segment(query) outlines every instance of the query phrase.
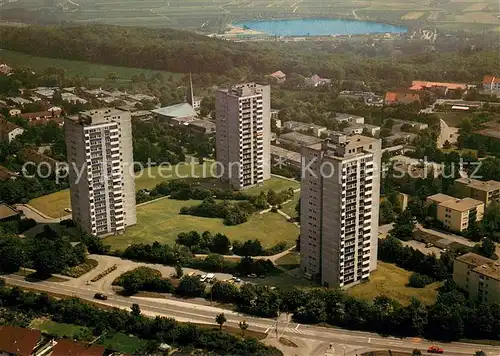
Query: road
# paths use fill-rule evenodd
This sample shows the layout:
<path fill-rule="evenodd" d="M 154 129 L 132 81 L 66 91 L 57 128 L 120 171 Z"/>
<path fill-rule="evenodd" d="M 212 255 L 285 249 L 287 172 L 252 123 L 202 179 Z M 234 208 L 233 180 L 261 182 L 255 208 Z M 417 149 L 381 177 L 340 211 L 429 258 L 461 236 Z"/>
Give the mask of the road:
<path fill-rule="evenodd" d="M 101 291 L 97 286 L 91 285 L 85 287 L 68 285 L 61 283 L 45 281 L 41 282 L 25 282 L 24 277 L 16 275 L 3 276 L 9 284 L 62 295 L 72 296 L 106 305 L 124 309 L 129 309 L 132 303 L 138 303 L 145 315 L 158 315 L 175 318 L 180 321 L 188 321 L 214 324 L 215 315 L 224 312 L 228 320 L 227 325 L 237 327 L 241 320 L 246 320 L 252 330 L 269 333 L 266 343 L 273 344 L 276 326 L 276 320 L 263 318 L 258 318 L 215 307 L 195 304 L 179 300 L 127 297 L 111 294 L 106 302 L 93 299 L 94 294 Z M 278 322 L 278 337 L 284 336 L 307 349 L 307 355 L 353 355 L 372 350 L 385 350 L 390 349 L 394 351 L 410 352 L 416 348 L 423 350 L 437 343 L 417 338 L 402 339 L 390 337 L 382 337 L 377 334 L 298 324 L 285 319 Z M 500 355 L 500 349 L 486 345 L 458 343 L 451 343 L 440 346 L 446 349 L 446 354 L 457 355 L 472 355 L 478 350 L 482 350 L 491 356 Z"/>

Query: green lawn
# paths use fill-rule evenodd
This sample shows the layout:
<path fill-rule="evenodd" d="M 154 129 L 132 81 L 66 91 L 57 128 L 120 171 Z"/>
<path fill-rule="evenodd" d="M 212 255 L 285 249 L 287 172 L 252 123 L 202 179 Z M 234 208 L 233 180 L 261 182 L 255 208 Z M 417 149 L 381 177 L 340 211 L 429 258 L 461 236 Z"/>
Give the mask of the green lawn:
<path fill-rule="evenodd" d="M 265 181 L 263 185 L 250 188 L 244 191 L 250 194 L 257 194 L 263 190 L 267 190 L 271 189 L 276 191 L 280 191 L 284 189 L 291 188 L 295 189 L 300 188 L 300 183 L 295 181 L 291 181 L 283 178 L 272 176 L 269 180 Z"/>
<path fill-rule="evenodd" d="M 61 338 L 69 338 L 74 339 L 77 335 L 86 340 L 90 340 L 92 337 L 92 333 L 88 328 L 71 324 L 55 322 L 51 320 L 43 318 L 33 319 L 29 327 L 39 330 L 44 333 L 45 333 Z"/>
<path fill-rule="evenodd" d="M 201 232 L 208 230 L 213 233 L 219 232 L 225 234 L 232 240 L 244 241 L 250 239 L 260 239 L 265 247 L 269 247 L 281 241 L 286 241 L 289 247 L 293 245 L 299 233 L 299 229 L 280 215 L 275 213 L 259 214 L 253 214 L 246 223 L 234 226 L 224 226 L 222 219 L 210 218 L 205 218 L 179 214 L 180 209 L 185 206 L 198 204 L 201 202 L 196 200 L 183 201 L 164 199 L 138 207 L 137 212 L 137 225 L 128 228 L 124 235 L 110 236 L 105 239 L 106 243 L 111 244 L 114 249 L 123 249 L 133 243 L 152 243 L 156 241 L 164 243 L 174 244 L 176 236 L 181 232 L 193 230 Z M 272 226 L 273 233 L 269 233 Z"/>
<path fill-rule="evenodd" d="M 147 77 L 160 73 L 167 77 L 171 75 L 176 76 L 180 76 L 183 74 L 163 71 L 158 71 L 138 68 L 134 68 L 106 65 L 87 62 L 33 56 L 17 52 L 6 50 L 0 50 L 0 63 L 5 63 L 18 66 L 27 66 L 36 71 L 41 71 L 49 67 L 64 68 L 68 76 L 74 76 L 78 75 L 86 77 L 93 81 L 104 81 L 109 73 L 118 73 L 118 82 L 129 82 L 132 76 L 143 74 Z"/>
<path fill-rule="evenodd" d="M 287 270 L 295 269 L 300 267 L 300 253 L 296 252 L 292 252 L 283 256 L 276 260 L 276 264 L 281 267 Z"/>
<path fill-rule="evenodd" d="M 210 177 L 216 172 L 212 167 L 214 163 L 210 161 L 206 161 L 203 165 L 195 164 L 181 164 L 171 167 L 152 167 L 136 173 L 136 190 L 145 189 L 151 189 L 160 183 L 167 180 L 187 178 L 194 179 L 207 188 L 215 186 L 222 187 L 223 185 L 220 181 Z M 67 189 L 55 193 L 46 195 L 33 199 L 29 203 L 34 208 L 51 217 L 57 218 L 70 214 L 63 209 L 71 207 L 69 190 Z M 271 179 L 265 182 L 263 186 L 259 187 L 250 188 L 247 192 L 251 194 L 258 194 L 261 190 L 273 189 L 277 191 L 291 187 L 295 189 L 300 187 L 299 183 L 276 177 L 272 177 Z"/>
<path fill-rule="evenodd" d="M 294 199 L 293 197 L 292 201 L 282 205 L 282 209 L 281 210 L 288 215 L 293 218 L 297 218 L 298 215 L 295 209 L 298 202 L 300 198 L 300 192 L 298 192 L 294 194 Z"/>
<path fill-rule="evenodd" d="M 396 299 L 405 305 L 410 303 L 411 297 L 415 297 L 422 301 L 425 305 L 432 305 L 436 300 L 438 291 L 436 290 L 441 286 L 440 282 L 433 283 L 423 288 L 415 288 L 407 287 L 408 280 L 412 272 L 405 270 L 394 265 L 378 261 L 378 266 L 376 271 L 371 274 L 369 282 L 363 283 L 355 286 L 347 290 L 348 294 L 354 297 L 372 301 L 376 296 L 383 295 Z"/>
<path fill-rule="evenodd" d="M 98 344 L 105 346 L 108 349 L 125 353 L 134 354 L 138 354 L 145 345 L 146 345 L 147 341 L 140 339 L 136 337 L 126 335 L 122 333 L 115 333 L 107 334 L 98 341 Z"/>

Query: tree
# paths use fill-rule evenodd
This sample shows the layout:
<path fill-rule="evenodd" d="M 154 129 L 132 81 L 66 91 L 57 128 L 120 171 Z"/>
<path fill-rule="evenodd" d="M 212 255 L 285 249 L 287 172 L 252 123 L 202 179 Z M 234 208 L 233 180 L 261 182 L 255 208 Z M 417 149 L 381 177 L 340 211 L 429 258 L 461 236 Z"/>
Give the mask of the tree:
<path fill-rule="evenodd" d="M 447 140 L 446 140 L 443 145 L 443 148 L 446 149 L 450 149 L 452 148 L 451 143 Z"/>
<path fill-rule="evenodd" d="M 239 326 L 242 332 L 242 336 L 244 337 L 245 332 L 248 328 L 249 327 L 248 323 L 244 320 L 239 322 Z"/>
<path fill-rule="evenodd" d="M 415 224 L 413 220 L 414 218 L 410 210 L 407 208 L 403 213 L 399 215 L 395 222 L 392 230 L 389 231 L 390 235 L 402 240 L 411 240 L 413 237 L 413 233 L 415 228 Z"/>
<path fill-rule="evenodd" d="M 181 265 L 176 265 L 175 268 L 175 278 L 179 279 L 182 278 L 182 277 L 184 273 Z"/>
<path fill-rule="evenodd" d="M 191 297 L 191 298 L 204 296 L 205 289 L 205 285 L 195 276 L 184 276 L 176 290 L 176 294 L 185 297 Z"/>
<path fill-rule="evenodd" d="M 7 236 L 0 239 L 0 256 L 2 256 L 0 259 L 0 270 L 7 272 L 17 272 L 24 263 L 26 258 L 25 249 L 23 244 L 23 240 L 17 237 L 11 236 Z"/>
<path fill-rule="evenodd" d="M 144 282 L 141 276 L 137 273 L 129 273 L 124 276 L 122 282 L 122 286 L 127 294 L 134 294 L 140 291 L 144 284 Z"/>
<path fill-rule="evenodd" d="M 395 215 L 393 207 L 390 201 L 388 200 L 384 200 L 380 205 L 380 212 L 379 216 L 380 224 L 383 225 L 391 223 L 394 221 Z"/>
<path fill-rule="evenodd" d="M 409 286 L 415 288 L 423 288 L 428 284 L 432 283 L 432 279 L 425 275 L 418 273 L 414 273 L 410 276 L 409 281 Z"/>
<path fill-rule="evenodd" d="M 479 249 L 480 254 L 488 258 L 491 258 L 495 256 L 496 248 L 496 246 L 494 242 L 489 238 L 484 238 L 481 245 Z"/>
<path fill-rule="evenodd" d="M 480 350 L 482 351 L 477 351 L 475 352 L 475 356 L 487 356 L 487 355 L 484 351 Z"/>
<path fill-rule="evenodd" d="M 297 219 L 300 220 L 301 212 L 301 204 L 300 197 L 295 207 L 295 210 L 297 214 Z"/>
<path fill-rule="evenodd" d="M 414 349 L 412 353 L 412 356 L 421 356 L 422 354 L 422 352 L 418 349 Z"/>
<path fill-rule="evenodd" d="M 224 314 L 225 313 L 220 313 L 222 314 L 217 315 L 215 319 L 216 323 L 219 324 L 220 330 L 222 330 L 222 327 L 223 325 L 227 320 Z"/>
<path fill-rule="evenodd" d="M 135 317 L 137 317 L 141 315 L 141 310 L 139 305 L 135 303 L 131 305 L 131 314 Z"/>

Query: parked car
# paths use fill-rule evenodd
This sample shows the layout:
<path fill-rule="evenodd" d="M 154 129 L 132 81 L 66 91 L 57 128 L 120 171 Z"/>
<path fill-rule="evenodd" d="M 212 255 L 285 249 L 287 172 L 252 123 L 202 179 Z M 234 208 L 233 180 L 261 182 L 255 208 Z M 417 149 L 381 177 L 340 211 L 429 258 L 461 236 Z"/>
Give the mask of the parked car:
<path fill-rule="evenodd" d="M 107 296 L 101 293 L 96 293 L 94 296 L 95 299 L 103 300 L 107 300 L 108 298 Z"/>
<path fill-rule="evenodd" d="M 427 351 L 429 353 L 434 353 L 441 354 L 445 351 L 441 348 L 436 346 L 430 346 Z"/>
<path fill-rule="evenodd" d="M 425 247 L 428 248 L 430 248 L 434 246 L 432 243 L 426 243 Z"/>
<path fill-rule="evenodd" d="M 248 274 L 247 277 L 250 278 L 257 278 L 257 275 L 253 273 L 252 274 Z"/>
<path fill-rule="evenodd" d="M 202 275 L 200 279 L 201 282 L 205 282 L 206 278 L 207 280 L 207 275 Z"/>

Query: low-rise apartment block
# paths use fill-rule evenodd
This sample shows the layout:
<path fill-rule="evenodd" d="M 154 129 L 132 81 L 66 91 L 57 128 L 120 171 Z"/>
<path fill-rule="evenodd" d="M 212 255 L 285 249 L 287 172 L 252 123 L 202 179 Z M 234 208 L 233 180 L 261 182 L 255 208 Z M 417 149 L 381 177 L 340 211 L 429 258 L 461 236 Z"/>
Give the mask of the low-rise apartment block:
<path fill-rule="evenodd" d="M 453 273 L 453 278 L 458 287 L 468 293 L 470 299 L 491 304 L 500 304 L 500 262 L 482 256 L 474 253 L 468 253 L 456 258 L 454 262 Z"/>
<path fill-rule="evenodd" d="M 500 182 L 492 180 L 486 181 L 482 181 L 474 179 L 466 178 L 460 178 L 454 181 L 454 187 L 461 196 L 464 196 L 479 200 L 488 205 L 492 201 L 500 201 Z"/>
<path fill-rule="evenodd" d="M 467 230 L 472 222 L 481 221 L 483 218 L 485 204 L 481 201 L 470 198 L 459 199 L 451 196 L 440 193 L 427 197 L 427 202 L 432 204 L 433 203 L 437 205 L 437 219 L 443 223 L 445 227 L 455 231 L 463 231 Z"/>

